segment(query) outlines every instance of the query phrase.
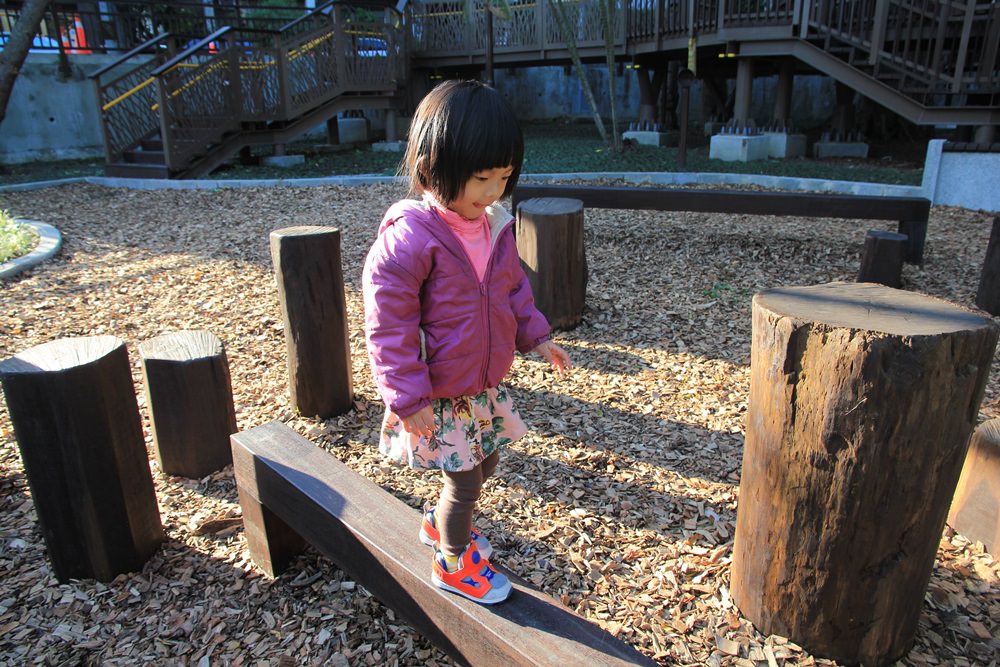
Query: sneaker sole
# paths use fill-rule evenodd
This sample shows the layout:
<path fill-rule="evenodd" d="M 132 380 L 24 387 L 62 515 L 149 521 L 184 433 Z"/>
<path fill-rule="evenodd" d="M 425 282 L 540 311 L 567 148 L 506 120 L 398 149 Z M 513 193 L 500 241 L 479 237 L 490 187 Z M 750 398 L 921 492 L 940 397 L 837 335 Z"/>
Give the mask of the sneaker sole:
<path fill-rule="evenodd" d="M 508 599 L 513 590 L 512 586 L 508 587 L 503 593 L 494 588 L 487 594 L 481 598 L 477 598 L 469 595 L 457 588 L 451 586 L 439 578 L 435 571 L 432 575 L 433 584 L 441 589 L 456 594 L 474 602 L 488 605 L 497 604 Z"/>
<path fill-rule="evenodd" d="M 419 538 L 422 543 L 427 546 L 432 547 L 436 546 L 435 542 L 427 532 L 422 527 L 419 534 Z M 494 552 L 492 545 L 488 545 L 488 548 L 484 549 L 480 549 L 480 554 L 488 560 L 491 558 Z M 477 549 L 481 544 L 477 541 Z"/>

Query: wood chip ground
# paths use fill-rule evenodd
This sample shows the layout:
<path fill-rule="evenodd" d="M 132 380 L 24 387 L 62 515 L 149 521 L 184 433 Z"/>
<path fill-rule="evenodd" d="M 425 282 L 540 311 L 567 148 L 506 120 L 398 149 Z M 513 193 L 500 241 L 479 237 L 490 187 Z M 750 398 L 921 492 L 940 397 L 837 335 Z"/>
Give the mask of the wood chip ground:
<path fill-rule="evenodd" d="M 492 541 L 503 564 L 664 665 L 812 666 L 833 664 L 778 636 L 763 636 L 734 607 L 728 588 L 749 379 L 750 298 L 764 288 L 854 279 L 866 229 L 895 227 L 867 221 L 604 210 L 586 212 L 586 240 L 590 277 L 583 325 L 556 336 L 577 364 L 566 378 L 556 377 L 538 357 L 518 358 L 509 378 L 531 433 L 504 453 L 498 477 L 487 485 L 476 524 Z M 57 258 L 0 286 L 0 358 L 60 337 L 114 334 L 128 345 L 148 446 L 152 444 L 137 352 L 138 343 L 169 330 L 205 328 L 226 345 L 240 429 L 279 419 L 416 508 L 440 489 L 436 476 L 397 468 L 379 457 L 375 444 L 383 408 L 374 390 L 364 350 L 359 282 L 362 262 L 385 207 L 403 194 L 397 186 L 138 191 L 79 184 L 0 196 L 0 209 L 58 226 L 66 242 Z M 448 665 L 452 662 L 327 560 L 309 550 L 281 577 L 268 581 L 248 559 L 231 468 L 197 480 L 164 476 L 149 457 L 167 541 L 142 570 L 103 584 L 88 580 L 59 585 L 50 571 L 6 408 L 0 423 L 0 663 L 54 665 Z M 357 409 L 327 421 L 296 415 L 288 402 L 282 322 L 268 248 L 269 231 L 293 225 L 329 225 L 341 228 Z M 940 543 L 915 643 L 902 665 L 996 665 L 1000 651 L 1000 564 L 981 547 L 947 530 Z M 905 287 L 972 306 L 989 234 L 991 215 L 938 206 L 931 211 L 925 267 L 904 267 Z M 993 367 L 980 419 L 1000 416 L 1000 369 Z"/>

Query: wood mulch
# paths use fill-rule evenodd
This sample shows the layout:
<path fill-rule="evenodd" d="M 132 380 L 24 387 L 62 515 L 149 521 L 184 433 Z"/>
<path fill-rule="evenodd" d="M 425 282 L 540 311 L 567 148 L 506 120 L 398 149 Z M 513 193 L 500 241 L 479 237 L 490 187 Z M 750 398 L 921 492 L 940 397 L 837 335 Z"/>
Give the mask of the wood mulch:
<path fill-rule="evenodd" d="M 893 229 L 891 224 L 841 220 L 595 210 L 586 212 L 586 240 L 590 277 L 584 323 L 556 338 L 573 356 L 576 368 L 560 379 L 536 357 L 518 358 L 509 378 L 531 433 L 505 452 L 498 477 L 486 487 L 477 524 L 496 546 L 501 563 L 664 665 L 834 665 L 780 636 L 763 636 L 738 612 L 728 590 L 749 383 L 750 298 L 764 288 L 854 279 L 866 229 Z M 398 186 L 139 191 L 80 185 L 0 195 L 0 209 L 58 226 L 66 242 L 58 257 L 0 286 L 0 358 L 60 337 L 114 334 L 127 342 L 148 447 L 151 441 L 137 353 L 138 344 L 167 330 L 204 328 L 226 344 L 240 429 L 279 419 L 416 508 L 439 492 L 437 477 L 393 467 L 374 449 L 383 408 L 374 390 L 364 351 L 359 280 L 362 262 L 384 208 L 402 194 Z M 88 580 L 59 584 L 50 572 L 8 413 L 3 409 L 0 423 L 0 663 L 62 665 L 449 665 L 449 660 L 330 562 L 309 549 L 284 576 L 268 581 L 248 559 L 231 467 L 195 481 L 163 475 L 150 460 L 167 541 L 142 570 L 103 584 Z M 289 405 L 284 334 L 268 247 L 269 231 L 293 225 L 331 225 L 341 228 L 357 409 L 328 421 L 297 416 Z M 1000 564 L 982 548 L 947 529 L 940 543 L 914 646 L 902 665 L 996 665 L 1000 654 Z M 905 287 L 971 307 L 990 229 L 988 214 L 938 206 L 932 210 L 924 268 L 904 267 Z M 1000 416 L 1000 372 L 993 368 L 979 419 Z"/>

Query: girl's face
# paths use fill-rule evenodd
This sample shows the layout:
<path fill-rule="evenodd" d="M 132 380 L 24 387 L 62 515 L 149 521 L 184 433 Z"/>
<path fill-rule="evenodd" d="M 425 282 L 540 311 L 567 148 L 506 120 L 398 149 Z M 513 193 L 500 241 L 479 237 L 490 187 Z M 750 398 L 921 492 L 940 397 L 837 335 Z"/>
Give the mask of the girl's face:
<path fill-rule="evenodd" d="M 512 165 L 508 167 L 488 169 L 475 173 L 465 184 L 457 199 L 447 204 L 448 208 L 458 213 L 467 219 L 473 220 L 484 214 L 486 206 L 493 204 L 502 195 L 513 172 Z"/>

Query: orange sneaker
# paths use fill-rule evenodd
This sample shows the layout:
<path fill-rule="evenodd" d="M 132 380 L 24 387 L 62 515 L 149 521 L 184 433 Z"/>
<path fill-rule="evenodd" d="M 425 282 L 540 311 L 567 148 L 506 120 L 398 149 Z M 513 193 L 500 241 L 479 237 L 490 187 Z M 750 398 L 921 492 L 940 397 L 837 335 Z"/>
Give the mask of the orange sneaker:
<path fill-rule="evenodd" d="M 436 525 L 434 514 L 435 507 L 431 507 L 425 510 L 419 535 L 421 542 L 428 546 L 437 546 L 440 540 L 440 535 Z M 473 529 L 470 534 L 470 539 L 475 543 L 480 554 L 483 558 L 488 559 L 492 558 L 494 551 L 492 546 L 486 538 Z"/>
<path fill-rule="evenodd" d="M 448 572 L 443 555 L 440 551 L 436 551 L 432 563 L 432 580 L 437 587 L 460 595 L 481 604 L 495 604 L 506 600 L 513 589 L 508 579 L 502 574 L 493 569 L 489 561 L 480 554 L 473 541 L 459 557 L 459 568 L 454 572 Z"/>

